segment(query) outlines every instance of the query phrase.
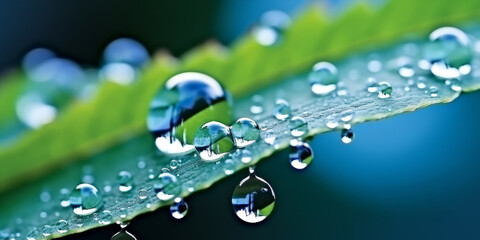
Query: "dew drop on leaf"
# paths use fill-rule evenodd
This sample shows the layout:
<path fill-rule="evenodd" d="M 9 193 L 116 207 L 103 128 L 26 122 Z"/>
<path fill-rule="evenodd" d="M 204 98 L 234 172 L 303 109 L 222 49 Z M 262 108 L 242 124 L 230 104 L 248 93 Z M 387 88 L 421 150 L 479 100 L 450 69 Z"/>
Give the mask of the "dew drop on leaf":
<path fill-rule="evenodd" d="M 69 199 L 70 205 L 73 209 L 73 212 L 78 215 L 89 215 L 97 211 L 101 206 L 103 202 L 102 196 L 101 196 L 96 187 L 90 184 L 82 183 L 77 186 L 72 192 Z"/>
<path fill-rule="evenodd" d="M 332 64 L 328 62 L 317 62 L 313 67 L 312 71 L 309 75 L 308 78 L 311 88 L 312 92 L 317 95 L 326 95 L 336 90 L 338 81 L 339 80 L 338 71 L 336 67 Z"/>
<path fill-rule="evenodd" d="M 289 104 L 286 100 L 282 99 L 277 99 L 274 107 L 273 112 L 274 116 L 279 120 L 286 120 L 290 115 L 291 109 Z"/>
<path fill-rule="evenodd" d="M 260 135 L 260 131 L 259 127 L 256 122 L 251 119 L 247 118 L 239 118 L 231 127 L 231 132 L 234 142 L 235 146 L 239 148 L 242 148 L 252 144 L 253 143 L 258 139 Z"/>
<path fill-rule="evenodd" d="M 233 139 L 229 127 L 219 122 L 213 121 L 205 124 L 196 132 L 194 140 L 194 145 L 200 156 L 204 161 L 215 161 L 226 155 L 230 151 L 234 148 Z"/>
<path fill-rule="evenodd" d="M 182 189 L 178 186 L 177 179 L 173 174 L 169 173 L 161 173 L 158 177 L 158 178 L 154 180 L 153 187 L 157 196 L 160 200 L 166 201 L 171 199 L 178 195 Z"/>
<path fill-rule="evenodd" d="M 117 177 L 117 180 L 119 184 L 119 190 L 122 192 L 128 192 L 132 189 L 133 185 L 133 178 L 132 174 L 128 171 L 120 171 Z"/>
<path fill-rule="evenodd" d="M 302 136 L 308 132 L 308 125 L 307 121 L 303 118 L 298 116 L 295 116 L 290 120 L 289 125 L 291 135 L 295 137 L 299 137 Z"/>
<path fill-rule="evenodd" d="M 388 82 L 383 81 L 378 84 L 378 89 L 377 94 L 378 92 L 378 98 L 385 99 L 390 98 L 392 93 L 392 88 Z"/>

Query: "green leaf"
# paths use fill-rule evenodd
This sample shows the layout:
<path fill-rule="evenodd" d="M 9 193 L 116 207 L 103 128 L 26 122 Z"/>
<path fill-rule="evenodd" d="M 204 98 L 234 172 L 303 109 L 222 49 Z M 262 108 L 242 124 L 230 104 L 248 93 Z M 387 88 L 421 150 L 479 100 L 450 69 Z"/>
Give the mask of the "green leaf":
<path fill-rule="evenodd" d="M 151 167 L 154 175 L 158 175 L 161 168 L 169 166 L 171 158 L 155 153 L 152 139 L 146 131 L 145 123 L 150 100 L 165 80 L 177 72 L 188 71 L 197 71 L 206 73 L 221 81 L 233 94 L 236 100 L 234 110 L 236 117 L 252 117 L 258 122 L 262 130 L 259 141 L 243 150 L 232 152 L 228 157 L 234 161 L 233 170 L 238 170 L 252 164 L 280 149 L 287 147 L 291 138 L 287 121 L 279 121 L 272 117 L 273 103 L 278 96 L 287 98 L 292 108 L 292 115 L 300 116 L 308 120 L 309 132 L 304 138 L 332 130 L 326 126 L 326 122 L 354 110 L 354 117 L 350 124 L 379 119 L 433 104 L 451 101 L 460 95 L 425 72 L 427 90 L 411 86 L 393 70 L 388 68 L 390 60 L 398 56 L 403 46 L 400 42 L 410 35 L 423 37 L 436 26 L 459 23 L 478 18 L 480 11 L 480 4 L 475 1 L 457 1 L 454 7 L 445 0 L 439 1 L 434 5 L 420 1 L 406 0 L 393 0 L 380 10 L 373 10 L 365 5 L 356 6 L 337 20 L 327 20 L 316 7 L 309 8 L 305 13 L 299 15 L 285 34 L 283 42 L 276 46 L 266 47 L 259 45 L 248 35 L 236 42 L 230 50 L 212 42 L 193 50 L 178 61 L 164 53 L 157 54 L 149 67 L 144 69 L 142 78 L 131 86 L 120 86 L 113 83 L 104 83 L 95 99 L 89 102 L 76 102 L 53 123 L 39 130 L 22 135 L 13 145 L 0 149 L 0 190 L 11 189 L 23 182 L 39 179 L 35 184 L 25 184 L 21 189 L 11 190 L 1 199 L 2 213 L 0 225 L 12 226 L 12 219 L 22 215 L 25 226 L 17 230 L 26 235 L 35 227 L 39 229 L 45 224 L 53 225 L 60 219 L 65 219 L 72 223 L 67 234 L 86 230 L 99 226 L 98 222 L 90 217 L 85 218 L 83 226 L 79 227 L 73 224 L 78 218 L 69 210 L 59 207 L 58 190 L 63 187 L 71 189 L 81 181 L 82 165 L 88 165 L 95 169 L 95 181 L 100 188 L 107 180 L 114 188 L 111 193 L 105 193 L 103 206 L 114 214 L 114 219 L 124 221 L 144 212 L 154 210 L 171 202 L 162 202 L 155 197 L 149 177 Z M 223 159 L 219 164 L 202 162 L 195 154 L 174 158 L 181 161 L 181 166 L 171 171 L 179 176 L 179 185 L 182 189 L 182 196 L 204 189 L 225 176 Z M 317 98 L 311 94 L 306 78 L 307 70 L 318 60 L 334 60 L 339 69 L 346 96 L 331 95 Z M 381 99 L 365 90 L 367 77 L 373 75 L 365 70 L 371 54 L 376 52 L 385 69 L 373 77 L 388 81 L 394 89 L 391 99 Z M 122 170 L 130 170 L 135 177 L 135 188 L 128 194 L 119 193 L 114 182 L 117 173 Z M 250 113 L 251 97 L 255 94 L 261 94 L 265 99 L 264 113 L 255 116 Z M 464 79 L 463 88 L 470 91 L 480 88 L 478 79 Z M 39 203 L 38 198 L 41 191 L 50 191 L 53 198 L 49 203 Z M 273 146 L 263 141 L 270 132 L 274 133 L 277 142 Z M 136 194 L 139 189 L 145 189 L 150 194 L 146 200 L 140 200 Z M 45 219 L 39 219 L 39 211 L 59 212 L 59 216 L 50 215 Z M 138 169 L 137 164 L 140 157 L 147 165 L 147 169 Z M 128 211 L 127 219 L 120 219 L 119 213 L 123 207 Z M 437 96 L 432 96 L 428 89 L 431 85 L 438 88 Z M 53 174 L 46 175 L 67 164 L 73 165 Z M 351 55 L 362 48 L 371 50 L 355 55 Z M 251 157 L 251 162 L 243 164 L 241 158 Z M 57 237 L 65 234 L 56 233 L 48 237 Z M 383 50 L 378 50 L 378 46 L 390 46 Z M 408 12 L 409 18 L 400 14 Z M 417 60 L 418 54 L 411 57 Z M 413 44 L 424 44 L 418 41 Z M 403 90 L 408 86 L 410 91 Z"/>

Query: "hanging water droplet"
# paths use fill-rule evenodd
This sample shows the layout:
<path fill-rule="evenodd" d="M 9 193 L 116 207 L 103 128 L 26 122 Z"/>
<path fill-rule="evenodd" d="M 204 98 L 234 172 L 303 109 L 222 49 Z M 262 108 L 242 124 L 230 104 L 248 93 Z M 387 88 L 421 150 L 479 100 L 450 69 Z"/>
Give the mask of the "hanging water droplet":
<path fill-rule="evenodd" d="M 267 46 L 271 46 L 276 44 L 280 42 L 283 36 L 283 33 L 288 26 L 289 26 L 291 21 L 289 16 L 285 13 L 277 10 L 273 10 L 264 13 L 261 18 L 258 25 L 253 30 L 253 35 L 256 40 L 260 45 Z"/>
<path fill-rule="evenodd" d="M 378 98 L 384 99 L 389 98 L 391 97 L 392 91 L 393 90 L 389 83 L 384 81 L 383 81 L 378 84 L 378 89 L 377 94 L 378 92 Z"/>
<path fill-rule="evenodd" d="M 289 123 L 290 132 L 292 136 L 297 137 L 303 136 L 304 134 L 308 132 L 308 124 L 304 118 L 297 116 L 293 116 Z"/>
<path fill-rule="evenodd" d="M 173 171 L 174 170 L 179 166 L 179 162 L 176 160 L 174 159 L 170 161 L 170 167 Z"/>
<path fill-rule="evenodd" d="M 352 130 L 350 129 L 352 128 L 346 128 L 342 130 L 341 135 L 341 139 L 343 143 L 347 144 L 351 143 L 354 137 L 354 134 Z"/>
<path fill-rule="evenodd" d="M 150 105 L 150 110 L 148 118 L 148 128 L 154 137 L 157 148 L 161 151 L 168 154 L 182 154 L 190 152 L 195 149 L 193 145 L 195 132 L 202 124 L 213 120 L 225 123 L 230 124 L 232 120 L 232 115 L 231 106 L 228 95 L 219 83 L 211 77 L 204 74 L 192 72 L 186 72 L 174 76 L 167 81 L 164 88 L 156 94 Z"/>
<path fill-rule="evenodd" d="M 336 89 L 339 78 L 337 68 L 332 64 L 328 62 L 317 62 L 313 67 L 312 71 L 308 77 L 312 92 L 317 95 L 326 95 L 330 93 Z"/>
<path fill-rule="evenodd" d="M 260 95 L 254 95 L 252 98 L 252 104 L 250 107 L 250 112 L 254 114 L 259 114 L 263 112 L 264 106 L 263 108 L 264 102 L 264 98 Z"/>
<path fill-rule="evenodd" d="M 52 226 L 48 225 L 44 225 L 41 230 L 43 236 L 47 237 L 51 235 L 54 231 L 54 228 Z"/>
<path fill-rule="evenodd" d="M 205 124 L 199 129 L 198 129 L 194 139 L 194 145 L 203 161 L 215 161 L 226 155 L 229 151 L 233 149 L 234 145 L 231 133 L 230 128 L 223 124 L 218 122 L 213 121 Z"/>
<path fill-rule="evenodd" d="M 236 215 L 242 220 L 249 223 L 257 223 L 263 220 L 270 215 L 273 210 L 275 203 L 275 195 L 271 186 L 264 180 L 256 176 L 253 170 L 251 170 L 249 176 L 242 180 L 233 192 L 232 203 Z"/>
<path fill-rule="evenodd" d="M 110 240 L 137 240 L 131 233 L 123 229 L 121 229 L 121 230 L 111 237 Z"/>
<path fill-rule="evenodd" d="M 236 147 L 241 148 L 245 147 L 255 142 L 258 138 L 260 134 L 260 130 L 256 122 L 248 118 L 239 118 L 231 127 L 231 133 Z"/>
<path fill-rule="evenodd" d="M 289 157 L 292 168 L 293 167 L 296 169 L 300 170 L 305 168 L 310 164 L 313 159 L 313 151 L 309 144 L 295 139 L 294 139 L 290 141 L 290 152 Z"/>
<path fill-rule="evenodd" d="M 170 207 L 170 212 L 173 218 L 174 217 L 176 219 L 182 219 L 187 214 L 188 210 L 188 206 L 186 202 L 182 198 L 176 197 L 178 198 L 175 198 L 174 202 Z"/>
<path fill-rule="evenodd" d="M 277 99 L 274 107 L 273 112 L 274 116 L 279 120 L 283 120 L 287 119 L 290 115 L 291 110 L 290 107 L 289 103 L 286 100 L 282 99 Z"/>
<path fill-rule="evenodd" d="M 72 192 L 69 201 L 70 201 L 70 205 L 73 209 L 73 212 L 78 215 L 89 215 L 97 211 L 101 206 L 103 202 L 102 197 L 98 191 L 97 188 L 90 184 L 82 183 L 77 186 Z"/>
<path fill-rule="evenodd" d="M 62 219 L 57 222 L 55 226 L 58 232 L 61 233 L 66 233 L 68 231 L 69 227 L 69 223 L 65 220 Z"/>
<path fill-rule="evenodd" d="M 108 210 L 104 210 L 101 214 L 100 212 L 99 219 L 99 223 L 106 225 L 111 223 L 113 221 L 113 217 L 112 213 Z"/>
<path fill-rule="evenodd" d="M 429 93 L 431 97 L 437 97 L 438 95 L 438 88 L 435 86 L 430 86 L 428 93 Z"/>
<path fill-rule="evenodd" d="M 133 177 L 131 173 L 127 171 L 120 171 L 117 177 L 117 180 L 119 184 L 119 190 L 122 192 L 128 192 L 132 189 L 133 185 Z"/>
<path fill-rule="evenodd" d="M 448 79 L 457 78 L 470 73 L 471 67 L 471 63 L 473 56 L 470 40 L 464 32 L 454 27 L 442 27 L 432 32 L 429 37 L 430 43 L 425 46 L 424 53 L 425 58 L 431 63 L 431 72 L 437 77 L 443 79 Z"/>
<path fill-rule="evenodd" d="M 274 144 L 276 139 L 276 135 L 274 131 L 272 130 L 268 130 L 265 134 L 264 140 L 266 144 L 272 145 Z"/>
<path fill-rule="evenodd" d="M 180 193 L 181 189 L 178 185 L 177 180 L 177 178 L 173 175 L 169 173 L 161 173 L 155 181 L 153 185 L 153 187 L 156 193 L 157 197 L 161 200 L 166 201 L 171 199 L 176 196 Z"/>
<path fill-rule="evenodd" d="M 225 160 L 223 168 L 224 172 L 226 175 L 230 175 L 234 173 L 234 170 L 235 166 L 233 160 L 229 159 L 228 159 L 226 160 Z"/>

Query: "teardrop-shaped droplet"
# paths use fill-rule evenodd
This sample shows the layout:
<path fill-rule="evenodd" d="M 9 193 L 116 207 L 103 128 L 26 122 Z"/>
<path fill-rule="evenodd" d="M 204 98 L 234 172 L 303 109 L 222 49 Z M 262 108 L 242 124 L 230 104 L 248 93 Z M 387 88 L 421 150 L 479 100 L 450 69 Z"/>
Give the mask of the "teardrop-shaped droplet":
<path fill-rule="evenodd" d="M 82 183 L 77 186 L 72 192 L 69 199 L 70 205 L 73 209 L 73 212 L 78 215 L 89 215 L 97 211 L 102 205 L 103 201 L 102 197 L 98 191 L 97 188 L 90 184 Z"/>
<path fill-rule="evenodd" d="M 313 151 L 309 144 L 304 142 L 294 139 L 290 141 L 290 150 L 289 159 L 292 167 L 299 170 L 306 168 L 311 162 L 313 159 Z"/>
<path fill-rule="evenodd" d="M 194 145 L 203 161 L 215 161 L 226 155 L 229 151 L 233 149 L 234 145 L 232 136 L 230 130 L 230 128 L 223 124 L 215 121 L 213 121 L 205 124 L 196 132 L 194 140 Z"/>
<path fill-rule="evenodd" d="M 378 94 L 378 98 L 385 99 L 390 98 L 393 90 L 389 83 L 384 81 L 378 84 L 378 88 L 377 92 Z"/>
<path fill-rule="evenodd" d="M 166 201 L 171 199 L 178 195 L 181 191 L 181 187 L 178 185 L 177 178 L 173 175 L 170 173 L 161 173 L 155 181 L 154 180 L 153 187 L 157 196 L 160 200 Z"/>
<path fill-rule="evenodd" d="M 443 27 L 433 31 L 430 35 L 430 43 L 425 46 L 424 53 L 425 57 L 431 64 L 431 72 L 437 77 L 443 79 L 450 79 L 457 78 L 470 73 L 471 67 L 471 63 L 473 56 L 473 49 L 472 51 L 470 40 L 466 34 L 459 29 L 452 27 Z"/>
<path fill-rule="evenodd" d="M 231 127 L 231 133 L 236 147 L 241 148 L 245 147 L 253 143 L 259 138 L 260 134 L 260 130 L 256 122 L 251 119 L 247 118 L 239 118 Z"/>
<path fill-rule="evenodd" d="M 341 135 L 341 139 L 343 143 L 347 144 L 351 143 L 354 137 L 354 134 L 351 128 L 346 128 L 342 130 Z"/>
<path fill-rule="evenodd" d="M 112 236 L 110 240 L 136 240 L 135 236 L 134 236 L 130 233 L 127 231 L 123 229 L 122 228 L 119 232 Z"/>
<path fill-rule="evenodd" d="M 176 219 L 182 219 L 187 214 L 188 210 L 188 206 L 186 202 L 182 198 L 176 197 L 178 198 L 175 198 L 174 202 L 170 207 L 170 212 L 173 218 L 174 217 Z"/>
<path fill-rule="evenodd" d="M 232 203 L 234 211 L 239 218 L 244 221 L 250 223 L 257 223 L 266 219 L 273 211 L 275 203 L 275 195 L 271 186 L 264 180 L 256 176 L 253 170 L 249 175 L 249 176 L 242 180 L 233 192 Z"/>
<path fill-rule="evenodd" d="M 119 190 L 122 192 L 128 192 L 132 189 L 133 185 L 133 177 L 131 173 L 127 171 L 120 171 L 117 177 L 117 180 L 119 184 Z"/>
<path fill-rule="evenodd" d="M 290 115 L 291 110 L 290 107 L 289 103 L 286 100 L 282 99 L 277 99 L 273 110 L 273 113 L 276 118 L 280 120 L 284 120 L 288 118 Z"/>
<path fill-rule="evenodd" d="M 230 124 L 232 120 L 232 115 L 231 106 L 228 95 L 223 88 L 216 80 L 209 76 L 201 73 L 189 72 L 185 72 L 174 76 L 167 81 L 164 88 L 156 94 L 150 105 L 150 110 L 148 118 L 148 128 L 154 137 L 157 148 L 161 151 L 168 154 L 182 154 L 190 152 L 195 149 L 193 144 L 195 132 L 204 123 L 215 120 L 226 124 Z"/>
<path fill-rule="evenodd" d="M 317 95 L 326 95 L 336 90 L 338 81 L 339 80 L 338 71 L 336 67 L 332 64 L 328 62 L 317 62 L 313 67 L 312 71 L 309 75 L 308 79 L 311 86 L 312 92 Z"/>
<path fill-rule="evenodd" d="M 273 10 L 264 13 L 261 18 L 258 25 L 253 29 L 253 35 L 259 44 L 265 46 L 269 46 L 277 44 L 281 41 L 283 37 L 283 33 L 288 26 L 289 26 L 291 21 L 289 16 L 285 13 L 277 10 Z"/>
<path fill-rule="evenodd" d="M 291 135 L 295 137 L 299 137 L 302 136 L 308 132 L 308 124 L 304 118 L 297 116 L 295 116 L 290 120 L 289 125 Z"/>

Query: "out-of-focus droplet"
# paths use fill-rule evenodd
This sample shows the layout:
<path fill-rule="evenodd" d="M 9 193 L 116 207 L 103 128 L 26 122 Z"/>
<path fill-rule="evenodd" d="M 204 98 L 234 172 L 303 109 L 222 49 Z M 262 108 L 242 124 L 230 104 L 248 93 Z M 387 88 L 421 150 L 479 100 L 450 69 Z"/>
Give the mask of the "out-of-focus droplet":
<path fill-rule="evenodd" d="M 62 219 L 57 222 L 55 226 L 58 232 L 61 233 L 66 233 L 69 229 L 69 223 L 65 220 Z"/>
<path fill-rule="evenodd" d="M 341 135 L 341 139 L 343 143 L 348 144 L 352 142 L 354 137 L 354 133 L 351 128 L 346 128 L 342 130 Z"/>
<path fill-rule="evenodd" d="M 264 13 L 261 18 L 258 25 L 253 29 L 253 36 L 260 45 L 267 46 L 271 46 L 277 44 L 282 41 L 284 30 L 289 26 L 291 22 L 290 17 L 285 13 L 277 10 L 273 10 Z"/>
<path fill-rule="evenodd" d="M 104 62 L 108 64 L 109 63 L 122 63 L 127 64 L 136 68 L 143 66 L 149 60 L 149 56 L 148 52 L 143 45 L 136 41 L 132 39 L 126 38 L 120 38 L 115 40 L 108 44 L 104 51 Z"/>
<path fill-rule="evenodd" d="M 273 113 L 276 118 L 280 120 L 286 120 L 290 115 L 291 110 L 290 107 L 289 103 L 286 100 L 282 99 L 277 99 L 273 110 Z"/>

